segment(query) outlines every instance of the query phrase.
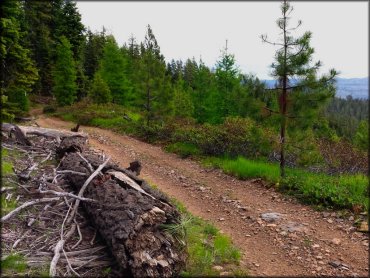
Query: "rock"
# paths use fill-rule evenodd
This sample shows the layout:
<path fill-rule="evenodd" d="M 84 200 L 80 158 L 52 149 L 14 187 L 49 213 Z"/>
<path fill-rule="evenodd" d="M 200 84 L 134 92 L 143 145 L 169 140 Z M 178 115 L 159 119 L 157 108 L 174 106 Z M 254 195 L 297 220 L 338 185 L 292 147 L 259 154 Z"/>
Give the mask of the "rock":
<path fill-rule="evenodd" d="M 321 246 L 318 244 L 314 244 L 313 243 L 312 248 L 319 248 Z"/>
<path fill-rule="evenodd" d="M 219 221 L 224 221 L 226 219 L 224 218 L 219 218 Z"/>
<path fill-rule="evenodd" d="M 350 221 L 354 221 L 354 217 L 352 216 L 351 216 L 347 219 Z"/>
<path fill-rule="evenodd" d="M 318 272 L 322 270 L 322 267 L 318 267 L 317 266 L 316 271 L 318 271 Z"/>
<path fill-rule="evenodd" d="M 324 218 L 331 216 L 329 215 L 331 214 L 327 212 L 323 212 L 322 214 Z"/>
<path fill-rule="evenodd" d="M 284 231 L 291 232 L 289 233 L 296 232 L 302 232 L 308 229 L 302 224 L 294 222 L 289 222 L 286 224 L 281 225 L 281 229 Z"/>
<path fill-rule="evenodd" d="M 336 245 L 339 245 L 341 242 L 341 240 L 337 238 L 333 238 L 331 242 Z"/>
<path fill-rule="evenodd" d="M 257 267 L 261 266 L 259 264 L 254 262 L 253 264 Z"/>
<path fill-rule="evenodd" d="M 283 216 L 279 213 L 272 212 L 270 213 L 265 213 L 261 214 L 261 217 L 264 221 L 269 222 L 274 222 L 280 219 Z"/>
<path fill-rule="evenodd" d="M 333 223 L 333 220 L 332 219 L 328 219 L 327 222 L 331 224 Z"/>
<path fill-rule="evenodd" d="M 201 186 L 200 185 L 199 190 L 203 192 L 204 190 L 205 192 L 206 188 Z"/>
<path fill-rule="evenodd" d="M 369 232 L 368 223 L 366 221 L 362 221 L 358 229 L 359 232 Z"/>
<path fill-rule="evenodd" d="M 330 261 L 328 264 L 335 268 L 339 268 L 337 267 L 341 266 L 341 262 L 337 261 Z"/>
<path fill-rule="evenodd" d="M 212 267 L 212 269 L 220 272 L 221 271 L 224 269 L 222 266 L 216 265 Z"/>
<path fill-rule="evenodd" d="M 222 272 L 221 271 L 220 276 L 230 276 L 231 274 L 231 272 L 230 272 L 224 271 L 226 272 Z"/>
<path fill-rule="evenodd" d="M 316 259 L 321 260 L 324 258 L 321 256 L 316 256 Z"/>

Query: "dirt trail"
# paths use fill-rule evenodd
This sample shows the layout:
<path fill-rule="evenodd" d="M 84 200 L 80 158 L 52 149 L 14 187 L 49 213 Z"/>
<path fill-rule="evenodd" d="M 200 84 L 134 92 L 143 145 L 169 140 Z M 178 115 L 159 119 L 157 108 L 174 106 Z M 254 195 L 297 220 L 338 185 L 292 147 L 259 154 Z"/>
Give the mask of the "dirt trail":
<path fill-rule="evenodd" d="M 112 156 L 113 160 L 125 167 L 135 159 L 139 159 L 143 165 L 141 177 L 158 186 L 162 191 L 184 203 L 190 212 L 205 219 L 209 220 L 225 233 L 229 235 L 233 241 L 243 252 L 242 263 L 248 269 L 251 275 L 266 276 L 316 276 L 320 275 L 343 276 L 368 276 L 368 234 L 358 233 L 353 225 L 353 216 L 349 215 L 341 219 L 338 212 L 319 212 L 279 193 L 274 190 L 263 187 L 258 180 L 246 181 L 240 181 L 224 174 L 218 170 L 207 170 L 196 162 L 188 159 L 182 159 L 173 154 L 166 153 L 160 147 L 151 145 L 126 136 L 119 135 L 113 132 L 97 128 L 83 127 L 79 130 L 89 133 L 91 145 L 95 148 L 99 149 Z M 59 129 L 70 129 L 74 124 L 53 118 L 47 118 L 42 116 L 36 121 L 40 126 Z M 269 212 L 279 213 L 280 219 L 270 222 L 261 218 L 261 214 Z"/>

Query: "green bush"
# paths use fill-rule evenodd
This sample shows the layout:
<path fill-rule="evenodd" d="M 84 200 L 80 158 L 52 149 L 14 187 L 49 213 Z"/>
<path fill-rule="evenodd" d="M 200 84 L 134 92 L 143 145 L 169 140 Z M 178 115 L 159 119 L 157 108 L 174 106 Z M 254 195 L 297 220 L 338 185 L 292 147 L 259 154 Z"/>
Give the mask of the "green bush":
<path fill-rule="evenodd" d="M 57 112 L 57 107 L 53 105 L 48 105 L 43 108 L 43 113 L 49 114 L 47 113 L 53 113 Z"/>
<path fill-rule="evenodd" d="M 166 146 L 166 151 L 171 152 L 178 154 L 181 158 L 186 158 L 190 156 L 195 156 L 200 154 L 199 149 L 194 145 L 190 143 L 177 142 Z"/>

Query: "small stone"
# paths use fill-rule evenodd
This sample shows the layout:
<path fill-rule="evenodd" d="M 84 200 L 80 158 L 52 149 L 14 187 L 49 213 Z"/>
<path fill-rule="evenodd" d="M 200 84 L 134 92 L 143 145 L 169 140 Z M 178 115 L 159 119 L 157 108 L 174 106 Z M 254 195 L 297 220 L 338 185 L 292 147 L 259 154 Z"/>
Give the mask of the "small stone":
<path fill-rule="evenodd" d="M 261 217 L 264 221 L 269 222 L 274 222 L 280 219 L 282 215 L 279 213 L 271 212 L 269 213 L 265 213 L 261 214 Z"/>
<path fill-rule="evenodd" d="M 341 262 L 337 261 L 330 261 L 328 264 L 335 268 L 338 268 L 341 264 Z"/>
<path fill-rule="evenodd" d="M 312 248 L 319 248 L 321 246 L 318 244 L 314 244 L 313 243 Z"/>
<path fill-rule="evenodd" d="M 300 248 L 297 246 L 292 246 L 293 251 L 294 250 L 298 250 Z"/>
<path fill-rule="evenodd" d="M 247 237 L 251 237 L 251 235 L 249 234 L 244 235 Z"/>
<path fill-rule="evenodd" d="M 219 221 L 224 221 L 226 219 L 224 218 L 219 218 Z"/>
<path fill-rule="evenodd" d="M 354 221 L 354 217 L 352 216 L 350 216 L 348 220 L 350 221 Z"/>
<path fill-rule="evenodd" d="M 361 223 L 358 229 L 359 232 L 369 232 L 368 223 L 365 221 L 361 222 Z"/>
<path fill-rule="evenodd" d="M 268 224 L 265 226 L 270 227 L 276 227 L 278 225 L 274 224 Z"/>
<path fill-rule="evenodd" d="M 369 242 L 367 241 L 363 241 L 362 244 L 364 246 L 368 246 L 369 244 Z"/>
<path fill-rule="evenodd" d="M 254 262 L 253 264 L 257 267 L 261 266 L 259 264 Z"/>
<path fill-rule="evenodd" d="M 212 211 L 208 209 L 207 212 L 211 212 Z"/>
<path fill-rule="evenodd" d="M 330 213 L 326 212 L 324 212 L 322 213 L 324 218 L 331 216 L 330 215 Z"/>
<path fill-rule="evenodd" d="M 220 276 L 229 276 L 232 274 L 230 272 L 224 271 L 226 272 L 222 272 L 221 271 Z"/>
<path fill-rule="evenodd" d="M 203 192 L 204 190 L 205 192 L 206 188 L 201 186 L 200 185 L 199 190 Z"/>
<path fill-rule="evenodd" d="M 329 215 L 332 217 L 336 217 L 336 213 L 334 212 Z"/>
<path fill-rule="evenodd" d="M 286 231 L 282 231 L 280 234 L 280 235 L 285 236 L 288 234 Z"/>
<path fill-rule="evenodd" d="M 328 219 L 327 222 L 331 224 L 333 223 L 333 220 L 332 219 Z"/>
<path fill-rule="evenodd" d="M 321 260 L 324 258 L 321 256 L 316 256 L 316 259 Z"/>
<path fill-rule="evenodd" d="M 318 271 L 318 272 L 322 270 L 322 267 L 318 267 L 317 266 L 316 271 Z"/>
<path fill-rule="evenodd" d="M 339 245 L 341 242 L 341 240 L 337 238 L 333 238 L 331 242 L 336 245 Z"/>
<path fill-rule="evenodd" d="M 216 265 L 212 267 L 212 269 L 220 272 L 221 271 L 224 269 L 222 266 Z"/>
<path fill-rule="evenodd" d="M 319 261 L 318 264 L 323 265 L 326 263 L 322 261 Z"/>

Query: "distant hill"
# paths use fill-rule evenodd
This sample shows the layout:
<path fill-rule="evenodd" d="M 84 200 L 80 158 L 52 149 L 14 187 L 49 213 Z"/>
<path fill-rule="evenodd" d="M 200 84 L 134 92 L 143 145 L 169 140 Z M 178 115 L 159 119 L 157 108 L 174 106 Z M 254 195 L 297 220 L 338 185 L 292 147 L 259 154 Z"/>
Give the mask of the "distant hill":
<path fill-rule="evenodd" d="M 369 95 L 369 80 L 366 76 L 365 78 L 337 78 L 337 89 L 336 96 L 342 98 L 346 98 L 346 96 L 350 95 L 354 98 L 361 99 L 368 99 Z M 261 80 L 270 88 L 274 86 L 276 81 L 274 80 Z"/>

